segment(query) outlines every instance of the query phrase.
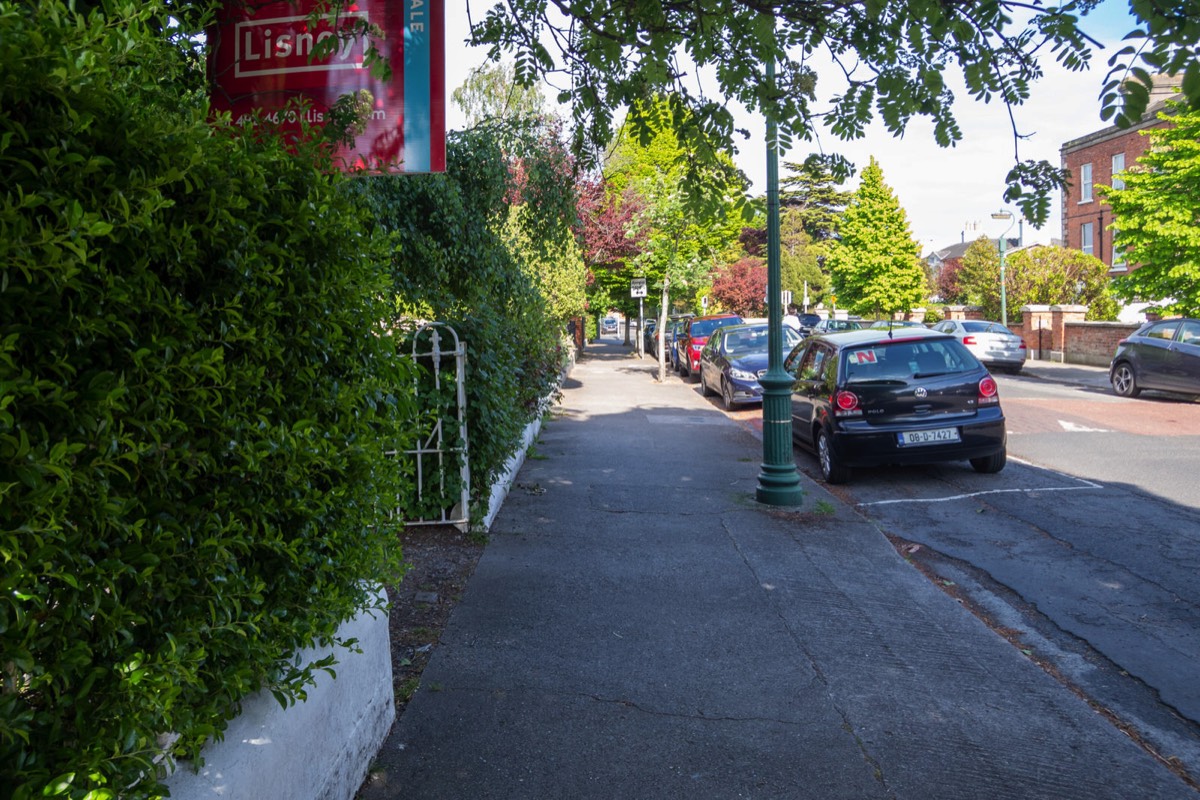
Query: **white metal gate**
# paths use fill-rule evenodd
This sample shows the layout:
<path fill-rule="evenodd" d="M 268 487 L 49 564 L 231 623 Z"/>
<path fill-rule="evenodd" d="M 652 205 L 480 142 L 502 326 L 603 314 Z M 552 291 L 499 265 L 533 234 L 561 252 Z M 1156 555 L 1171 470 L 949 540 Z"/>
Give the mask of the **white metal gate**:
<path fill-rule="evenodd" d="M 457 463 L 460 483 L 457 500 L 442 509 L 438 516 L 406 521 L 406 525 L 450 524 L 465 532 L 470 529 L 470 479 L 468 437 L 465 417 L 466 403 L 465 385 L 466 351 L 455 330 L 445 323 L 423 323 L 412 335 L 412 356 L 413 362 L 429 366 L 428 376 L 419 372 L 414 378 L 417 403 L 422 403 L 422 381 L 426 381 L 425 396 L 440 397 L 445 380 L 443 362 L 453 359 L 455 415 L 438 416 L 427 434 L 423 431 L 415 448 L 404 452 L 414 460 L 418 501 L 428 496 L 443 497 L 447 495 L 447 470 L 452 474 Z M 453 430 L 457 424 L 457 440 Z"/>

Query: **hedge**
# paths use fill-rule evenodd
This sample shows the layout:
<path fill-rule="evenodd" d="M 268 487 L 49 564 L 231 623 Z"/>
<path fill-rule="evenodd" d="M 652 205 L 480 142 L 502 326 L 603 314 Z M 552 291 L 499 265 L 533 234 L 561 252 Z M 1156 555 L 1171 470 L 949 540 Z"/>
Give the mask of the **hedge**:
<path fill-rule="evenodd" d="M 159 792 L 154 763 L 163 733 L 179 733 L 175 754 L 194 757 L 207 736 L 217 736 L 247 694 L 266 687 L 286 704 L 302 697 L 313 672 L 332 664 L 297 664 L 293 652 L 333 640 L 337 626 L 371 598 L 366 582 L 394 581 L 402 571 L 400 552 L 383 513 L 412 486 L 399 461 L 381 454 L 407 445 L 411 376 L 382 323 L 394 310 L 387 255 L 345 182 L 316 168 L 312 158 L 208 124 L 205 108 L 179 95 L 188 64 L 162 34 L 168 16 L 158 3 L 133 3 L 85 15 L 47 0 L 0 4 L 0 279 L 0 718 L 0 796 L 143 797 Z"/>

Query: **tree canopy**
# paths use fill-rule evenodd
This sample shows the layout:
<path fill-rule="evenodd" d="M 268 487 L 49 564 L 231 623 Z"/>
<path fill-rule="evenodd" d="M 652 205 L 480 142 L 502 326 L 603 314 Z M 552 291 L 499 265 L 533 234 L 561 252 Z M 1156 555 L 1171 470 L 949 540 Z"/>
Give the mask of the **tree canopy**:
<path fill-rule="evenodd" d="M 947 87 L 950 72 L 960 72 L 971 100 L 1018 106 L 1030 97 L 1030 84 L 1043 75 L 1042 60 L 1052 58 L 1075 72 L 1089 67 L 1098 44 L 1084 33 L 1081 19 L 1099 5 L 1099 0 L 1075 0 L 1049 5 L 991 0 L 957 3 L 911 0 L 826 3 L 819 0 L 765 0 L 753 3 L 664 4 L 657 0 L 579 0 L 570 4 L 545 0 L 512 0 L 494 5 L 472 28 L 473 43 L 490 45 L 493 58 L 513 53 L 518 81 L 569 74 L 556 99 L 571 107 L 576 152 L 593 156 L 612 138 L 617 110 L 631 108 L 628 122 L 636 128 L 661 128 L 662 121 L 644 113 L 643 101 L 658 94 L 672 98 L 671 119 L 690 158 L 685 175 L 693 197 L 711 201 L 696 178 L 720 164 L 716 154 L 733 150 L 738 132 L 729 100 L 776 121 L 784 150 L 794 138 L 810 141 L 822 126 L 843 139 L 862 138 L 869 123 L 877 116 L 894 135 L 902 135 L 914 118 L 927 118 L 939 145 L 952 146 L 963 138 L 954 115 L 955 94 Z M 1111 58 L 1101 114 L 1124 125 L 1139 120 L 1148 102 L 1152 72 L 1173 71 L 1184 76 L 1183 89 L 1192 107 L 1200 107 L 1199 0 L 1165 4 L 1137 0 L 1130 5 L 1138 25 L 1129 45 Z M 1013 129 L 1014 155 L 1004 200 L 1018 205 L 1024 217 L 1039 225 L 1048 219 L 1051 191 L 1064 185 L 1064 171 L 1046 162 L 1021 161 L 1018 146 L 1024 132 Z M 837 81 L 827 106 L 818 102 L 815 59 L 828 56 L 836 65 L 821 78 Z M 772 80 L 762 67 L 769 59 L 778 65 Z"/>
<path fill-rule="evenodd" d="M 1146 131 L 1153 142 L 1136 165 L 1124 173 L 1124 189 L 1097 188 L 1113 209 L 1115 234 L 1114 248 L 1118 251 L 1124 249 L 1127 262 L 1138 267 L 1114 280 L 1114 291 L 1125 300 L 1162 301 L 1166 312 L 1193 315 L 1200 314 L 1200 142 L 1200 111 L 1189 111 L 1174 105 L 1172 112 L 1159 115 L 1171 125 Z"/>
<path fill-rule="evenodd" d="M 919 246 L 912 238 L 906 215 L 892 191 L 883 180 L 883 172 L 873 157 L 863 172 L 860 185 L 842 216 L 838 229 L 839 239 L 831 249 L 828 262 L 840 305 L 858 313 L 879 315 L 907 311 L 920 304 L 926 290 L 926 276 L 919 258 Z"/>
<path fill-rule="evenodd" d="M 1022 320 L 1021 307 L 1028 305 L 1080 304 L 1088 306 L 1088 319 L 1110 320 L 1116 317 L 1116 304 L 1110 293 L 1107 266 L 1097 258 L 1074 249 L 1055 246 L 1039 245 L 1013 251 L 1006 255 L 1004 279 L 1008 321 Z M 952 299 L 979 306 L 986 319 L 1001 319 L 999 250 L 995 240 L 981 237 L 968 247 L 954 276 L 959 293 Z"/>

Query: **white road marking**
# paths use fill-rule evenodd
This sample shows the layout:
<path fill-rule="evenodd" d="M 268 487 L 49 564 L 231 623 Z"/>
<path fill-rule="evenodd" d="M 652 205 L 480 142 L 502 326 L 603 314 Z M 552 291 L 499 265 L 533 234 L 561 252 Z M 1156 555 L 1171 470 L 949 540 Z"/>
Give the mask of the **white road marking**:
<path fill-rule="evenodd" d="M 1112 432 L 1108 429 L 1094 428 L 1063 420 L 1059 420 L 1060 425 L 1066 432 Z"/>
<path fill-rule="evenodd" d="M 966 493 L 943 497 L 927 498 L 909 498 L 856 503 L 856 507 L 862 507 L 912 503 L 941 503 L 989 495 L 1018 493 L 1031 494 L 1042 492 L 1052 492 L 1090 490 L 1097 490 L 1105 487 L 1088 480 L 1036 465 L 1024 460 L 1009 456 L 1008 460 L 1048 472 L 1070 481 L 1075 481 L 1083 485 L 1034 488 L 1019 488 L 997 489 Z"/>

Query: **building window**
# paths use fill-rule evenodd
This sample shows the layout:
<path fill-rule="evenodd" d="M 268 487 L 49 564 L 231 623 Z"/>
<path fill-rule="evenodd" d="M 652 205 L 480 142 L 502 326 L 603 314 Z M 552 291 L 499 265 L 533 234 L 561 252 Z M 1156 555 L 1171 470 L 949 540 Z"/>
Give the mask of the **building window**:
<path fill-rule="evenodd" d="M 1080 202 L 1090 202 L 1093 198 L 1093 187 L 1092 164 L 1087 163 L 1080 166 Z"/>
<path fill-rule="evenodd" d="M 1115 190 L 1121 190 L 1125 188 L 1124 181 L 1117 176 L 1121 173 L 1125 171 L 1125 154 L 1117 154 L 1112 157 L 1112 178 L 1111 187 Z"/>
<path fill-rule="evenodd" d="M 1084 253 L 1090 255 L 1094 255 L 1094 223 L 1089 222 L 1081 224 L 1080 228 L 1081 242 L 1080 250 Z"/>
<path fill-rule="evenodd" d="M 1125 248 L 1117 244 L 1117 240 L 1119 236 L 1119 231 L 1113 227 L 1111 239 L 1113 243 L 1112 248 L 1111 267 L 1111 271 L 1122 272 L 1127 271 Z"/>

